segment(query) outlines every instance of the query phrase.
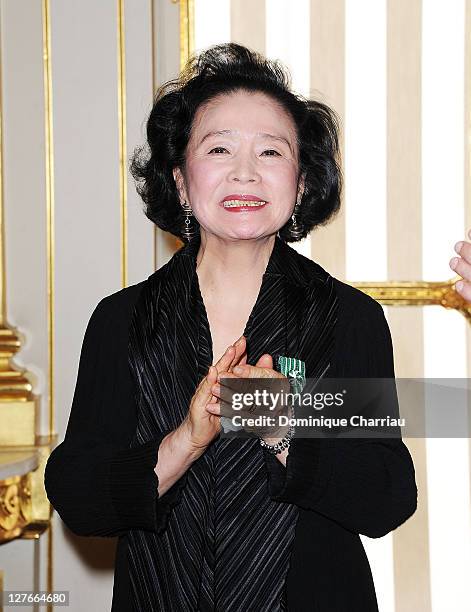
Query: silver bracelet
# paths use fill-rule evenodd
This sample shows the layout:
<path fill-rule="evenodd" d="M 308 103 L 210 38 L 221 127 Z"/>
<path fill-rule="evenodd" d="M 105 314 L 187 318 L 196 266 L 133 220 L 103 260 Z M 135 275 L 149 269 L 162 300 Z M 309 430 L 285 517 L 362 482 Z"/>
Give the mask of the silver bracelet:
<path fill-rule="evenodd" d="M 292 430 L 293 428 L 291 427 L 287 435 L 279 442 L 274 445 L 270 445 L 261 438 L 259 438 L 260 444 L 264 448 L 269 452 L 275 455 L 279 454 L 287 448 L 289 448 L 293 433 Z"/>
<path fill-rule="evenodd" d="M 287 435 L 274 445 L 270 445 L 261 438 L 258 439 L 262 447 L 266 449 L 269 452 L 275 455 L 282 453 L 285 449 L 289 448 L 292 437 L 293 438 L 295 429 L 293 425 L 290 425 Z M 290 412 L 292 417 L 294 416 L 294 409 L 291 405 L 291 408 Z"/>

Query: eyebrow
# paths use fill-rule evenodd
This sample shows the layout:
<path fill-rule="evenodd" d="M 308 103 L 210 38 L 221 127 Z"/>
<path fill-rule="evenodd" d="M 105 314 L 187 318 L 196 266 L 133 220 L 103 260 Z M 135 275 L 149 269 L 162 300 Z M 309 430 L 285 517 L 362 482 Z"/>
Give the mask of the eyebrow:
<path fill-rule="evenodd" d="M 256 136 L 261 136 L 267 138 L 283 142 L 289 146 L 291 152 L 293 152 L 290 142 L 284 137 L 263 132 L 259 132 Z M 200 144 L 201 144 L 208 138 L 219 135 L 229 135 L 235 133 L 233 130 L 219 130 L 217 131 L 213 131 L 209 132 L 201 139 Z"/>

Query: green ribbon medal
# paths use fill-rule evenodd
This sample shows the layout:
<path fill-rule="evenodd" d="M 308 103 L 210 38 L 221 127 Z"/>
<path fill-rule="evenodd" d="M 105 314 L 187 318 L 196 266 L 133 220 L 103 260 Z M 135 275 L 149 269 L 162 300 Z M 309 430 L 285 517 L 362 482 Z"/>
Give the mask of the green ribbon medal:
<path fill-rule="evenodd" d="M 279 371 L 289 379 L 293 394 L 294 393 L 300 393 L 306 384 L 305 371 L 305 362 L 296 358 L 279 355 L 277 361 Z"/>

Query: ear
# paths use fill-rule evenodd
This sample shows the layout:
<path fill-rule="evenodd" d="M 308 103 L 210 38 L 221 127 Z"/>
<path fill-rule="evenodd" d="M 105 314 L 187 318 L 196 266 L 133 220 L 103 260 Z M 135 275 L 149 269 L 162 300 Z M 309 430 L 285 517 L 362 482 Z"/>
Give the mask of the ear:
<path fill-rule="evenodd" d="M 181 203 L 188 200 L 184 176 L 182 171 L 179 167 L 175 167 L 172 172 L 173 172 L 173 176 L 176 184 L 177 190 Z"/>

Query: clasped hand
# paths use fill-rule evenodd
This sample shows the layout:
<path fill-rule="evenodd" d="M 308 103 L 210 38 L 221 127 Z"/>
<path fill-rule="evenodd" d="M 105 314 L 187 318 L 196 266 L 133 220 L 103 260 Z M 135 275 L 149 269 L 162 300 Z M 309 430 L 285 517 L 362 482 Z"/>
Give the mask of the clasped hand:
<path fill-rule="evenodd" d="M 248 378 L 282 378 L 288 380 L 284 375 L 273 369 L 273 360 L 270 354 L 263 354 L 254 366 L 247 364 L 246 338 L 242 335 L 236 342 L 228 347 L 225 352 L 215 365 L 210 367 L 207 374 L 201 381 L 196 390 L 191 402 L 189 412 L 181 426 L 188 433 L 194 453 L 200 455 L 214 438 L 218 435 L 221 429 L 220 417 L 221 413 L 221 384 L 227 385 L 227 379 Z M 270 444 L 277 442 L 286 432 L 275 432 L 278 437 L 263 438 Z M 223 378 L 226 383 L 221 383 Z"/>

